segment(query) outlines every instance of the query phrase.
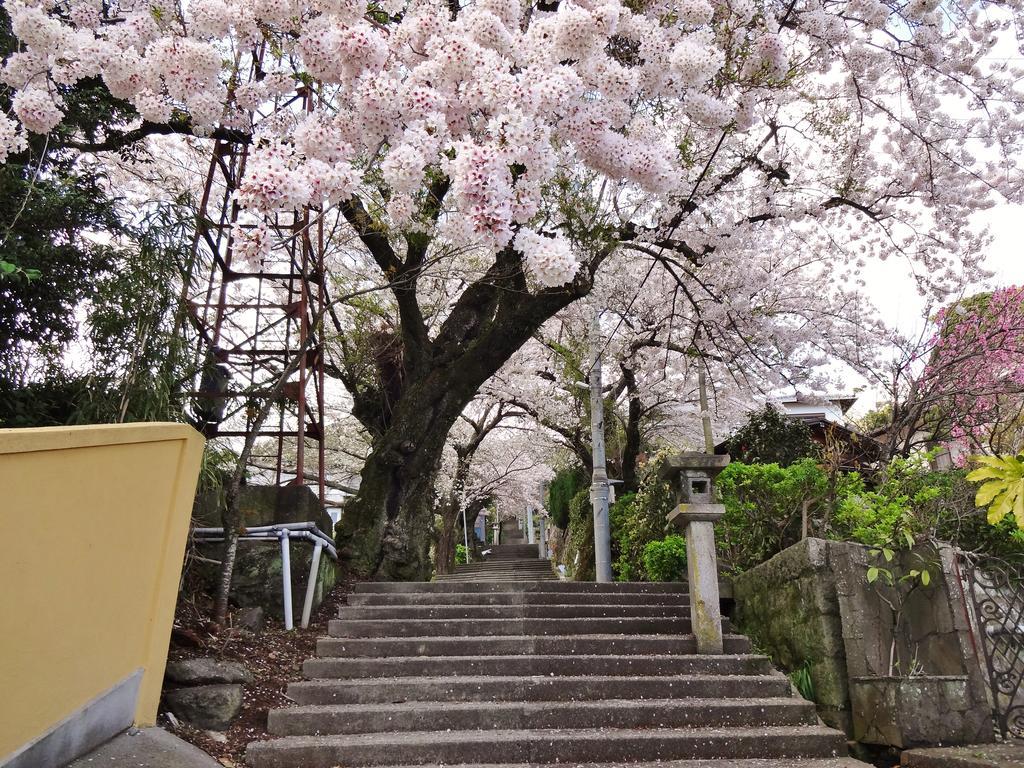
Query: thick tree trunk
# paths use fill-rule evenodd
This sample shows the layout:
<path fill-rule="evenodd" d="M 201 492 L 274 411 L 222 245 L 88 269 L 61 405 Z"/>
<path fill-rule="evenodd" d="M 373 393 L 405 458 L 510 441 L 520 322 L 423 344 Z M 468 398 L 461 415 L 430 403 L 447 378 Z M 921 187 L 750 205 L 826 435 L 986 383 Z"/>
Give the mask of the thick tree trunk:
<path fill-rule="evenodd" d="M 623 372 L 626 382 L 628 397 L 628 412 L 625 429 L 621 474 L 622 484 L 622 493 L 634 492 L 638 489 L 637 464 L 641 448 L 642 439 L 641 430 L 641 421 L 643 414 L 642 405 L 638 391 L 635 376 L 631 369 L 623 367 Z"/>
<path fill-rule="evenodd" d="M 467 375 L 473 371 L 467 368 L 460 374 L 441 365 L 421 381 L 408 386 L 395 406 L 392 419 L 387 429 L 374 444 L 363 470 L 358 494 L 347 504 L 337 531 L 337 542 L 342 555 L 356 574 L 382 580 L 429 580 L 432 568 L 429 553 L 435 506 L 435 482 L 448 432 L 484 381 Z"/>
<path fill-rule="evenodd" d="M 447 574 L 453 571 L 455 563 L 457 524 L 458 514 L 452 515 L 447 509 L 442 514 L 442 521 L 435 551 L 435 570 L 437 574 Z"/>
<path fill-rule="evenodd" d="M 359 491 L 347 505 L 336 533 L 340 553 L 357 576 L 382 580 L 422 580 L 430 577 L 429 544 L 434 527 L 434 484 L 449 430 L 482 386 L 550 317 L 591 290 L 594 272 L 611 249 L 594 256 L 573 282 L 565 287 L 530 293 L 520 255 L 511 249 L 502 250 L 485 276 L 465 289 L 434 338 L 430 339 L 414 296 L 414 280 L 395 286 L 401 317 L 404 372 L 401 387 L 390 402 L 386 417 L 366 425 L 378 434 L 363 469 Z M 376 250 L 383 266 L 395 257 L 382 235 L 366 231 L 368 218 L 350 210 L 367 246 Z"/>

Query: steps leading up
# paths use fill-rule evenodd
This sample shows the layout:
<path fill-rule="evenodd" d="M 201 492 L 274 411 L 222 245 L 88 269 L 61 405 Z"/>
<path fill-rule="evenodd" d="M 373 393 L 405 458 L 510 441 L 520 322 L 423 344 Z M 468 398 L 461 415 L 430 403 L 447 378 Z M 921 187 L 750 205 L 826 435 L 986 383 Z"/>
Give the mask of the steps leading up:
<path fill-rule="evenodd" d="M 525 538 L 514 522 L 506 521 L 502 526 L 499 544 L 486 546 L 484 550 L 484 560 L 456 566 L 453 572 L 437 576 L 436 581 L 440 583 L 449 583 L 486 582 L 556 580 L 550 562 L 539 558 L 539 545 L 526 543 Z"/>
<path fill-rule="evenodd" d="M 451 765 L 452 758 L 489 764 L 507 761 L 547 764 L 604 760 L 619 761 L 643 760 L 652 761 L 686 755 L 702 759 L 832 757 L 845 750 L 845 738 L 835 730 L 815 725 L 787 726 L 762 726 L 754 727 L 706 728 L 570 728 L 535 731 L 509 730 L 421 731 L 322 736 L 289 736 L 250 745 L 248 759 L 260 768 L 328 768 L 395 765 Z"/>
<path fill-rule="evenodd" d="M 309 768 L 441 766 L 448 768 L 529 768 L 556 764 L 565 768 L 868 768 L 846 757 L 845 736 L 819 724 L 813 705 L 793 695 L 791 683 L 724 623 L 725 653 L 699 656 L 690 628 L 689 598 L 684 584 L 600 584 L 556 581 L 547 562 L 536 558 L 536 547 L 504 535 L 501 556 L 431 583 L 361 583 L 317 647 L 317 657 L 303 664 L 304 680 L 289 685 L 288 695 L 297 705 L 269 713 L 268 728 L 275 738 L 249 745 L 248 760 L 252 768 Z M 546 569 L 543 578 L 522 579 L 517 570 L 526 562 L 532 570 Z"/>

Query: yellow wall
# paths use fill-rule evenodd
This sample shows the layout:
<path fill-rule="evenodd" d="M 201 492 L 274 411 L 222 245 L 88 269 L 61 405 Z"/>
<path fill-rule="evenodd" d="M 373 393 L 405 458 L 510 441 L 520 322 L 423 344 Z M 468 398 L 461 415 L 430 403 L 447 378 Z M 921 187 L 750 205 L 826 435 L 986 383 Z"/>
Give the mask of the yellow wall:
<path fill-rule="evenodd" d="M 0 430 L 0 758 L 31 742 L 86 703 L 142 668 L 143 675 L 135 716 L 138 725 L 149 725 L 155 721 L 191 510 L 204 441 L 196 431 L 181 424 L 130 424 L 26 430 Z"/>

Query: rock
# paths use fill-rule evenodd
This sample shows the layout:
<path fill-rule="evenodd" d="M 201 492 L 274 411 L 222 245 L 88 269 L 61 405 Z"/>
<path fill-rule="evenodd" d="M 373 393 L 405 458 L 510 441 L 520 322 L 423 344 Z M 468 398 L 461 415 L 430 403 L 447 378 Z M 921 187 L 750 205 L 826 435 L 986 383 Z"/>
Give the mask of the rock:
<path fill-rule="evenodd" d="M 165 678 L 180 685 L 192 686 L 210 684 L 252 683 L 252 676 L 244 666 L 235 662 L 215 660 L 211 658 L 202 657 L 170 662 L 166 666 Z"/>
<path fill-rule="evenodd" d="M 219 684 L 176 689 L 165 692 L 165 698 L 168 708 L 180 718 L 200 728 L 218 730 L 226 730 L 234 716 L 239 712 L 242 702 L 242 686 L 237 684 Z"/>
<path fill-rule="evenodd" d="M 239 609 L 234 616 L 234 625 L 239 628 L 247 630 L 254 633 L 258 633 L 262 631 L 265 619 L 265 613 L 263 608 L 258 606 Z"/>

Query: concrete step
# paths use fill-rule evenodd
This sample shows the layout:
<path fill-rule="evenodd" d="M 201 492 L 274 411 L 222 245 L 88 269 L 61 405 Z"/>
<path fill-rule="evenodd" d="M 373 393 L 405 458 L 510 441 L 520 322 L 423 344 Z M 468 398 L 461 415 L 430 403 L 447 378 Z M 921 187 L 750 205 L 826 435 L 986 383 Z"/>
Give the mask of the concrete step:
<path fill-rule="evenodd" d="M 459 702 L 418 702 L 402 704 L 302 706 L 270 711 L 269 732 L 277 736 L 350 734 L 393 731 L 470 730 L 527 730 L 564 728 L 570 722 L 574 728 L 660 728 L 813 725 L 817 722 L 814 705 L 802 699 L 649 699 L 641 701 L 613 700 L 563 702 Z"/>
<path fill-rule="evenodd" d="M 805 758 L 782 759 L 697 760 L 670 760 L 651 762 L 607 763 L 562 763 L 559 768 L 871 768 L 868 764 L 849 758 Z M 486 768 L 538 768 L 539 763 L 514 763 L 489 764 Z M 425 768 L 485 768 L 480 764 L 468 764 L 440 766 L 434 764 Z M 397 768 L 397 766 L 382 766 L 378 768 Z"/>
<path fill-rule="evenodd" d="M 503 573 L 514 573 L 526 575 L 532 574 L 543 576 L 553 571 L 549 562 L 537 559 L 527 559 L 519 560 L 509 559 L 485 563 L 456 566 L 451 573 L 436 577 L 438 578 Z"/>
<path fill-rule="evenodd" d="M 346 704 L 395 703 L 411 701 L 521 701 L 573 701 L 607 699 L 764 698 L 790 696 L 790 683 L 784 675 L 774 674 L 745 676 L 729 675 L 633 676 L 618 675 L 550 676 L 472 676 L 404 677 L 354 680 L 307 680 L 289 684 L 287 691 L 289 699 L 299 704 Z"/>
<path fill-rule="evenodd" d="M 689 615 L 689 605 L 657 605 L 612 604 L 590 605 L 580 602 L 571 604 L 521 605 L 434 605 L 376 606 L 345 606 L 339 610 L 340 619 L 364 620 L 375 619 L 485 619 L 615 617 L 665 617 L 674 618 Z"/>
<path fill-rule="evenodd" d="M 513 541 L 494 545 L 490 545 L 484 548 L 484 552 L 489 552 L 483 556 L 483 560 L 487 561 L 504 556 L 531 556 L 535 558 L 539 557 L 539 547 L 537 543 L 532 544 L 524 542 L 519 542 Z"/>
<path fill-rule="evenodd" d="M 445 582 L 362 582 L 354 586 L 354 594 L 405 593 L 428 594 L 436 593 L 503 592 L 525 593 L 542 592 L 559 592 L 569 594 L 615 593 L 619 594 L 688 593 L 688 585 L 684 582 L 615 582 L 611 583 L 556 581 L 528 581 L 512 583 L 480 583 L 458 584 Z"/>
<path fill-rule="evenodd" d="M 593 655 L 565 656 L 551 655 L 495 657 L 485 656 L 354 658 L 320 658 L 307 660 L 303 665 L 303 676 L 315 679 L 337 678 L 341 679 L 452 675 L 457 676 L 515 675 L 538 676 L 623 675 L 627 676 L 684 675 L 762 675 L 772 671 L 768 657 L 756 655 L 678 655 Z"/>
<path fill-rule="evenodd" d="M 479 569 L 489 569 L 497 567 L 542 567 L 551 568 L 551 561 L 544 559 L 540 559 L 536 552 L 536 545 L 526 545 L 526 549 L 535 550 L 531 553 L 525 554 L 525 550 L 516 547 L 516 552 L 504 552 L 488 556 L 485 560 L 456 565 L 455 570 L 464 572 Z M 524 554 L 518 554 L 518 552 L 524 552 Z"/>
<path fill-rule="evenodd" d="M 509 760 L 548 764 L 567 761 L 688 759 L 833 757 L 846 750 L 842 735 L 831 729 L 815 726 L 748 728 L 608 729 L 545 730 L 542 738 L 512 730 L 479 731 L 401 732 L 324 736 L 293 736 L 250 744 L 246 759 L 255 768 L 337 768 L 344 766 L 421 765 L 434 763 L 447 764 L 462 762 L 496 763 Z"/>
<path fill-rule="evenodd" d="M 495 571 L 467 573 L 456 573 L 437 576 L 436 580 L 442 582 L 453 582 L 508 581 L 519 582 L 527 580 L 545 580 L 556 581 L 555 575 L 549 571 L 524 571 L 520 570 L 506 571 Z"/>
<path fill-rule="evenodd" d="M 461 576 L 457 575 L 440 576 L 436 579 L 443 583 L 454 583 L 458 584 L 465 583 L 494 582 L 494 583 L 505 582 L 519 583 L 527 579 L 533 580 L 544 579 L 552 581 L 556 581 L 555 574 L 545 575 L 539 575 L 532 572 L 528 574 L 513 573 L 509 574 L 481 574 L 465 575 Z"/>
<path fill-rule="evenodd" d="M 485 592 L 377 593 L 356 593 L 348 595 L 348 606 L 423 605 L 540 605 L 577 603 L 591 605 L 619 604 L 625 600 L 634 605 L 666 605 L 689 606 L 689 597 L 688 593 L 636 593 L 627 595 L 612 592 L 580 594 L 555 591 L 541 592 L 489 591 Z"/>
<path fill-rule="evenodd" d="M 332 637 L 401 637 L 446 636 L 544 635 L 599 634 L 691 634 L 690 618 L 644 617 L 620 617 L 616 618 L 552 618 L 460 619 L 423 619 L 333 620 L 328 623 L 328 634 Z M 723 620 L 724 631 L 729 631 L 727 622 Z"/>
<path fill-rule="evenodd" d="M 366 657 L 443 656 L 499 656 L 545 654 L 611 654 L 630 655 L 653 654 L 687 654 L 696 652 L 696 641 L 692 635 L 653 635 L 627 636 L 619 635 L 520 636 L 384 638 L 320 638 L 317 643 L 317 656 L 355 658 Z M 726 654 L 741 654 L 750 652 L 750 642 L 746 637 L 739 635 L 725 635 L 724 648 Z"/>

